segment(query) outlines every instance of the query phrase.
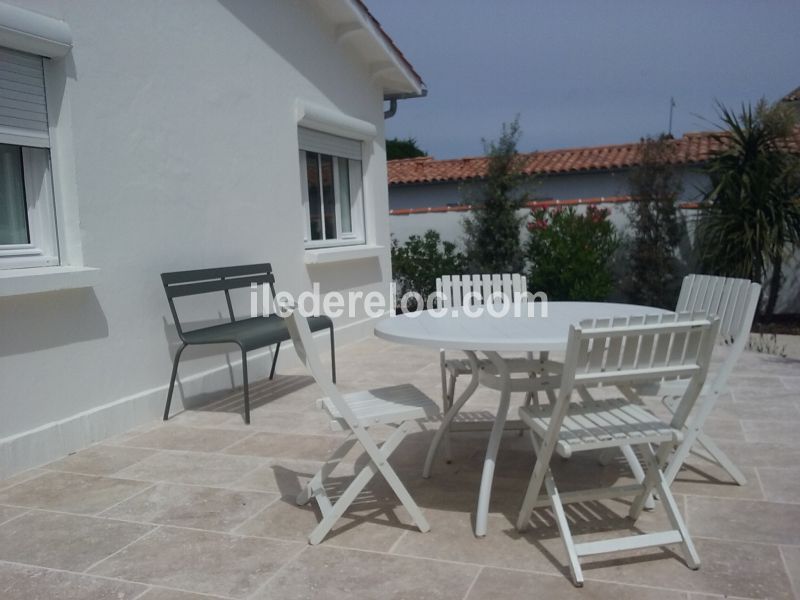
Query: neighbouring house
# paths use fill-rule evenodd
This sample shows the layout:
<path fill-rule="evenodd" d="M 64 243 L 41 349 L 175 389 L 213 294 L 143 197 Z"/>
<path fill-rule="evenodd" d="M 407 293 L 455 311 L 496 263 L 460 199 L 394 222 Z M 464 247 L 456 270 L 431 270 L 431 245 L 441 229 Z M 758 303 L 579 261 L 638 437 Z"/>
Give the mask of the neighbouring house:
<path fill-rule="evenodd" d="M 439 160 L 429 157 L 388 161 L 390 221 L 391 235 L 402 243 L 411 235 L 420 235 L 430 228 L 438 231 L 443 239 L 459 243 L 463 235 L 462 220 L 470 209 L 469 202 L 481 186 L 488 163 L 486 156 Z M 522 154 L 523 174 L 530 177 L 530 184 L 522 190 L 527 193 L 527 207 L 575 206 L 602 205 L 610 209 L 612 222 L 621 230 L 627 226 L 625 207 L 631 200 L 629 181 L 630 170 L 639 164 L 639 143 L 622 144 L 543 151 Z M 718 135 L 713 132 L 686 133 L 670 142 L 674 145 L 674 162 L 682 181 L 681 208 L 688 222 L 696 213 L 696 203 L 708 180 L 700 168 L 719 147 Z M 780 312 L 800 312 L 800 277 L 798 273 L 798 256 L 785 266 L 786 281 L 777 307 Z M 796 128 L 794 137 L 788 141 L 789 147 L 800 154 L 800 128 Z M 790 101 L 791 94 L 783 100 Z"/>
<path fill-rule="evenodd" d="M 319 282 L 321 290 L 389 291 L 390 274 L 387 175 L 384 145 L 384 103 L 425 94 L 424 82 L 359 0 L 266 1 L 258 0 L 130 1 L 12 0 L 0 6 L 0 479 L 158 417 L 162 411 L 177 337 L 158 274 L 167 271 L 271 261 L 280 288 L 296 294 Z M 181 363 L 178 401 L 241 382 L 238 353 L 194 352 L 190 347 Z M 372 321 L 363 313 L 336 321 L 338 345 L 368 335 Z M 187 322 L 204 323 L 220 318 L 220 303 L 195 299 L 180 308 Z M 251 379 L 266 375 L 268 352 L 250 353 Z M 234 299 L 238 313 L 249 314 L 248 289 Z"/>

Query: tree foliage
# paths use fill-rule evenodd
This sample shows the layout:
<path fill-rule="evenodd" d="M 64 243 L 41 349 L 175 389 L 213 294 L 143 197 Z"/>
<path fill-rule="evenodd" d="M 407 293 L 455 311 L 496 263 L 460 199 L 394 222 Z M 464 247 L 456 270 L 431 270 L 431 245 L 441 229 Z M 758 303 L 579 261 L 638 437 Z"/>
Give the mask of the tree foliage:
<path fill-rule="evenodd" d="M 620 243 L 615 229 L 609 218 L 609 210 L 590 206 L 584 214 L 578 213 L 574 208 L 536 209 L 531 211 L 528 227 L 530 237 L 526 246 L 529 267 L 527 277 L 529 291 L 534 292 L 544 291 L 550 300 L 599 301 L 606 299 L 613 287 L 611 260 Z"/>
<path fill-rule="evenodd" d="M 464 270 L 464 258 L 453 243 L 441 240 L 440 234 L 434 230 L 428 230 L 421 236 L 413 235 L 401 246 L 396 238 L 392 240 L 391 256 L 394 281 L 397 285 L 398 298 L 408 292 L 417 292 L 426 300 L 435 290 L 435 279 L 443 275 L 461 274 Z"/>
<path fill-rule="evenodd" d="M 631 232 L 625 239 L 627 267 L 622 283 L 623 292 L 634 303 L 667 308 L 675 305 L 680 282 L 680 266 L 676 251 L 685 231 L 685 225 L 678 212 L 677 202 L 683 189 L 680 174 L 674 166 L 675 148 L 671 137 L 664 134 L 656 138 L 649 137 L 642 139 L 639 145 L 639 164 L 629 174 L 630 192 L 634 199 L 627 211 Z"/>
<path fill-rule="evenodd" d="M 416 139 L 412 137 L 407 138 L 392 138 L 386 140 L 386 150 L 387 160 L 392 160 L 410 158 L 423 157 L 428 156 L 426 152 L 420 148 Z"/>
<path fill-rule="evenodd" d="M 486 156 L 488 160 L 486 178 L 478 189 L 477 197 L 466 199 L 472 208 L 472 213 L 463 221 L 467 262 L 470 270 L 477 273 L 521 272 L 523 265 L 523 254 L 520 239 L 520 230 L 525 217 L 517 215 L 525 196 L 519 186 L 522 182 L 521 161 L 517 148 L 521 132 L 518 116 L 510 124 L 503 123 L 501 134 L 497 141 L 483 141 Z"/>
<path fill-rule="evenodd" d="M 719 103 L 719 113 L 723 130 L 718 136 L 722 149 L 709 162 L 705 170 L 710 180 L 710 187 L 706 192 L 697 231 L 701 263 L 710 270 L 721 275 L 744 277 L 759 282 L 769 281 L 766 291 L 765 317 L 772 317 L 782 281 L 781 273 L 785 256 L 800 244 L 800 160 L 786 149 L 785 138 L 792 133 L 795 122 L 791 109 L 778 105 L 770 108 L 763 99 L 755 106 L 743 106 L 739 115 Z"/>

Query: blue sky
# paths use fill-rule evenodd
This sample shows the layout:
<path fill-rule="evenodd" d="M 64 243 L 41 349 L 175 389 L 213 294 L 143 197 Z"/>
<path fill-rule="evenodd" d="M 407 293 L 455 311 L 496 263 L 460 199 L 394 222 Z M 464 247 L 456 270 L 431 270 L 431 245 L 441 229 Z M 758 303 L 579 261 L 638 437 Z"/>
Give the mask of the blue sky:
<path fill-rule="evenodd" d="M 482 154 L 481 138 L 496 138 L 501 124 L 519 114 L 523 132 L 521 151 L 627 142 L 668 130 L 670 96 L 675 98 L 673 134 L 713 128 L 707 120 L 715 121 L 714 99 L 736 106 L 765 97 L 772 102 L 800 85 L 800 3 L 796 0 L 731 0 L 607 1 L 459 0 L 365 0 L 372 11 L 426 81 L 430 96 L 401 102 L 397 115 L 387 122 L 387 137 L 415 137 L 421 147 L 439 159 Z"/>

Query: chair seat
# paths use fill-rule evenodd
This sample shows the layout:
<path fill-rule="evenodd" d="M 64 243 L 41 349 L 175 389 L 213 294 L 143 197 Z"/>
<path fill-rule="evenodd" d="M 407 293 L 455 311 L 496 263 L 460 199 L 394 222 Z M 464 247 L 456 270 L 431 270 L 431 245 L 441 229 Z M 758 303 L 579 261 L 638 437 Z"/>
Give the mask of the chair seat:
<path fill-rule="evenodd" d="M 198 329 L 184 333 L 184 339 L 189 344 L 237 343 L 246 350 L 253 350 L 291 339 L 283 319 L 279 316 L 274 314 L 266 316 L 249 318 Z M 332 321 L 329 317 L 322 315 L 309 317 L 308 321 L 311 331 L 315 332 L 332 327 Z"/>
<path fill-rule="evenodd" d="M 610 399 L 584 400 L 572 403 L 560 431 L 556 449 L 561 456 L 569 457 L 573 452 L 647 443 L 658 444 L 664 442 L 680 442 L 682 438 L 681 432 L 664 423 L 644 407 L 630 403 L 621 398 L 608 398 Z M 550 425 L 552 406 L 548 404 L 540 407 L 533 406 L 520 408 L 519 413 L 521 418 L 540 438 L 544 437 Z"/>
<path fill-rule="evenodd" d="M 360 424 L 365 427 L 378 424 L 398 423 L 408 420 L 432 418 L 438 416 L 440 412 L 439 408 L 434 401 L 412 384 L 399 385 L 356 392 L 342 395 L 344 399 Z M 334 420 L 344 419 L 330 398 L 325 397 L 318 401 L 328 412 Z"/>

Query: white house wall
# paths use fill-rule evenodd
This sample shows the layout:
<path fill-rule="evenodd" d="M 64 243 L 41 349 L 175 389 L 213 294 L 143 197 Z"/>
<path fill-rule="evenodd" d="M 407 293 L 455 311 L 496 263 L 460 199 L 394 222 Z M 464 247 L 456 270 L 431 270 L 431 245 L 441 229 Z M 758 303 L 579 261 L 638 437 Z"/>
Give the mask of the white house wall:
<path fill-rule="evenodd" d="M 49 66 L 57 75 L 47 82 L 49 93 L 65 86 L 62 102 L 67 108 L 53 125 L 65 146 L 53 150 L 72 160 L 56 175 L 55 192 L 79 217 L 79 245 L 83 265 L 99 268 L 99 283 L 91 288 L 0 298 L 0 478 L 157 417 L 163 407 L 176 337 L 158 274 L 166 271 L 271 261 L 280 288 L 297 294 L 318 280 L 323 290 L 387 291 L 390 274 L 388 251 L 376 258 L 307 267 L 305 263 L 295 101 L 313 102 L 376 125 L 379 133 L 365 167 L 367 242 L 388 247 L 388 205 L 383 137 L 382 91 L 370 77 L 369 69 L 335 41 L 334 30 L 308 3 L 225 0 L 106 0 L 97 3 L 62 0 L 11 0 L 16 4 L 68 22 L 75 46 L 65 60 Z M 190 396 L 225 387 L 240 379 L 239 355 L 189 348 L 183 356 L 176 410 L 181 406 L 181 392 Z M 217 319 L 225 309 L 223 298 L 210 302 L 190 298 L 178 306 L 188 323 Z M 337 321 L 338 343 L 366 335 L 370 324 L 362 312 L 354 319 Z M 252 353 L 252 380 L 264 376 L 268 355 Z M 236 297 L 238 313 L 248 313 L 248 294 Z M 279 368 L 293 359 L 288 350 Z"/>

